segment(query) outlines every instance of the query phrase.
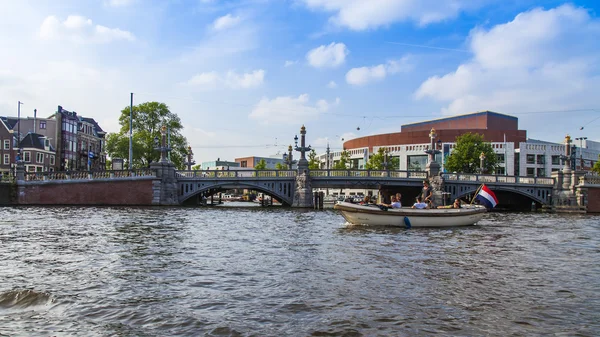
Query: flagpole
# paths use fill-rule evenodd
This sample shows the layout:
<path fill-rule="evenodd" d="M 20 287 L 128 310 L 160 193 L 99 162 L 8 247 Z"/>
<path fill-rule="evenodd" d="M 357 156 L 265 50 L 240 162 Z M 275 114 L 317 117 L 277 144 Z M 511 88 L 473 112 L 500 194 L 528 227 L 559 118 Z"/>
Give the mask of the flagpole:
<path fill-rule="evenodd" d="M 475 199 L 478 194 L 479 190 L 480 191 L 484 184 L 482 183 L 478 188 L 475 193 L 471 201 L 470 205 L 472 205 Z"/>

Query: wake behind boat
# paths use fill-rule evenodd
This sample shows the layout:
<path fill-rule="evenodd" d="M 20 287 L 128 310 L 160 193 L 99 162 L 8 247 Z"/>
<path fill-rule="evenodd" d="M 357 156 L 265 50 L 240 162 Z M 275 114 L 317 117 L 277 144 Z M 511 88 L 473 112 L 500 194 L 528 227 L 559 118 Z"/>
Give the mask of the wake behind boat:
<path fill-rule="evenodd" d="M 383 226 L 406 227 L 404 228 L 418 227 L 452 227 L 473 225 L 482 219 L 487 210 L 484 206 L 476 205 L 464 205 L 463 208 L 455 209 L 420 209 L 406 208 L 382 210 L 377 205 L 362 205 L 346 202 L 339 202 L 333 208 L 339 210 L 348 223 L 356 225 Z"/>

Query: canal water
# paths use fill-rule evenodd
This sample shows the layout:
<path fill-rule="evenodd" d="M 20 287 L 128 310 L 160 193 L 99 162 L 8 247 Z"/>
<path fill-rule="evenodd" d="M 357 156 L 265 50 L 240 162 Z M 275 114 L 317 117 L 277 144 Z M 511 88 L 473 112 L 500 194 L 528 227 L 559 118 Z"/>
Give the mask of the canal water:
<path fill-rule="evenodd" d="M 543 335 L 570 336 L 598 336 L 600 329 L 600 216 L 538 214 L 534 213 L 490 213 L 475 227 L 448 229 L 390 229 L 348 228 L 338 212 L 288 209 L 279 207 L 147 208 L 5 207 L 0 209 L 0 336 L 532 336 Z"/>

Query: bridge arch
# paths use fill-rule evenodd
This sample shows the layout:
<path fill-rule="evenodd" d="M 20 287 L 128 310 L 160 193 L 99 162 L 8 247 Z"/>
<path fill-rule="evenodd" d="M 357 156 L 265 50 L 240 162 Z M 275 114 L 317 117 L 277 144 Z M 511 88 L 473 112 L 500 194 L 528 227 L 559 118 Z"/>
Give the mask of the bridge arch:
<path fill-rule="evenodd" d="M 250 181 L 242 183 L 238 182 L 234 183 L 225 181 L 180 181 L 178 184 L 178 198 L 180 204 L 191 198 L 208 191 L 218 189 L 222 190 L 235 189 L 251 189 L 263 193 L 281 201 L 282 205 L 287 206 L 291 206 L 293 202 L 295 184 L 291 181 Z"/>
<path fill-rule="evenodd" d="M 517 194 L 521 195 L 537 203 L 542 204 L 549 204 L 551 200 L 552 192 L 552 188 L 537 188 L 533 187 L 527 188 L 518 188 L 507 186 L 497 185 L 499 186 L 487 186 L 493 191 L 499 191 Z M 450 188 L 451 192 L 447 186 L 446 190 L 451 193 L 450 195 L 452 199 L 457 198 L 461 198 L 469 195 L 473 196 L 474 193 L 476 193 L 479 186 L 474 186 L 463 186 L 457 191 Z M 454 190 L 454 193 L 451 191 Z"/>

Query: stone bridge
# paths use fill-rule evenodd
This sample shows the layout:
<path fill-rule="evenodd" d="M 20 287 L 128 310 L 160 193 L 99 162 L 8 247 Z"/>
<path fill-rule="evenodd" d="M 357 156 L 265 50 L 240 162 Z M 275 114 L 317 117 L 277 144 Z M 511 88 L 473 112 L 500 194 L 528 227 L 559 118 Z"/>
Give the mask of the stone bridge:
<path fill-rule="evenodd" d="M 346 188 L 369 189 L 404 187 L 419 188 L 427 177 L 427 172 L 405 171 L 334 170 L 311 170 L 300 174 L 295 170 L 231 170 L 177 171 L 169 162 L 147 169 L 136 170 L 85 172 L 23 172 L 21 179 L 17 178 L 18 200 L 20 204 L 139 205 L 179 205 L 196 196 L 236 188 L 247 188 L 267 194 L 281 201 L 284 205 L 300 207 L 312 207 L 312 188 Z M 472 195 L 483 182 L 493 191 L 504 191 L 522 195 L 542 205 L 551 205 L 559 200 L 566 205 L 571 204 L 583 206 L 591 205 L 588 211 L 600 212 L 600 203 L 595 199 L 600 197 L 600 178 L 573 172 L 568 175 L 563 173 L 551 178 L 544 178 L 467 174 L 441 174 L 443 181 L 442 191 L 452 198 Z M 573 191 L 566 199 L 559 194 L 566 190 Z M 301 202 L 301 191 L 308 196 Z"/>

